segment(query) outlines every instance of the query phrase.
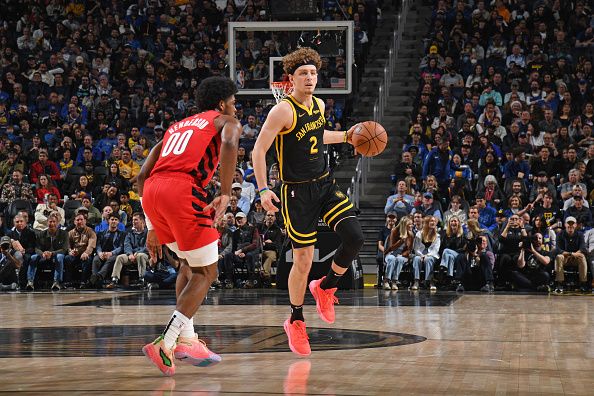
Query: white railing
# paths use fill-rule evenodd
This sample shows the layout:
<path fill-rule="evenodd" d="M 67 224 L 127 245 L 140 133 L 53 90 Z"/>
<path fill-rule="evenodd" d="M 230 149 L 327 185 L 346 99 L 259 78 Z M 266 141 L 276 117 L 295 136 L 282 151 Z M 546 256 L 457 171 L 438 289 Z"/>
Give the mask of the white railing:
<path fill-rule="evenodd" d="M 373 121 L 377 122 L 381 124 L 383 120 L 386 104 L 389 96 L 389 92 L 395 70 L 395 65 L 401 44 L 405 21 L 407 16 L 410 0 L 403 0 L 402 4 L 402 8 L 395 21 L 395 27 L 392 39 L 392 44 L 389 50 L 389 55 L 383 70 L 383 78 L 378 89 L 378 97 L 374 105 L 373 114 Z M 351 186 L 349 189 L 351 198 L 356 206 L 359 207 L 360 196 L 365 194 L 365 189 L 367 182 L 367 176 L 370 171 L 372 158 L 361 156 L 358 161 L 355 172 L 355 176 L 351 179 Z"/>

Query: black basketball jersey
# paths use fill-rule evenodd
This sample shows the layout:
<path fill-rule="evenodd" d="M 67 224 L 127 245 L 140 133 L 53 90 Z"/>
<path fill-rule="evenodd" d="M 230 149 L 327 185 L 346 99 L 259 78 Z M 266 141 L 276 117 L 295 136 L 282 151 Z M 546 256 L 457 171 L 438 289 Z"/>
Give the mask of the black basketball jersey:
<path fill-rule="evenodd" d="M 312 105 L 309 109 L 295 100 L 292 96 L 282 99 L 291 105 L 293 112 L 293 122 L 290 128 L 278 133 L 275 140 L 275 146 L 279 163 L 280 179 L 285 182 L 302 182 L 318 178 L 327 172 L 327 164 L 324 156 L 323 139 L 325 124 L 325 117 L 319 105 L 319 99 L 313 97 Z"/>

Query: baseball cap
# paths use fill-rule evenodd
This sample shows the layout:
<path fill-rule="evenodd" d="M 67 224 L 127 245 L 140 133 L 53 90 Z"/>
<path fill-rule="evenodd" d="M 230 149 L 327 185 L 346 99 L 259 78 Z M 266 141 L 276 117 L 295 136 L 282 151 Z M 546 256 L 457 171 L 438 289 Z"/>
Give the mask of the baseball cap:
<path fill-rule="evenodd" d="M 49 107 L 49 111 L 52 112 L 53 112 L 57 111 L 56 107 L 52 105 L 52 106 Z"/>
<path fill-rule="evenodd" d="M 389 212 L 387 215 L 387 217 L 391 217 L 393 218 L 397 217 L 397 213 L 393 211 Z"/>
<path fill-rule="evenodd" d="M 80 207 L 75 210 L 75 214 L 79 214 L 81 212 L 86 211 L 84 212 L 89 212 L 89 209 L 87 207 L 83 206 Z"/>
<path fill-rule="evenodd" d="M 505 213 L 503 209 L 499 209 L 496 214 L 496 217 L 506 217 Z"/>
<path fill-rule="evenodd" d="M 577 223 L 577 222 L 576 218 L 572 216 L 568 216 L 565 221 L 565 224 L 572 223 Z"/>
<path fill-rule="evenodd" d="M 547 177 L 547 172 L 545 171 L 540 171 L 537 173 L 537 177 Z"/>
<path fill-rule="evenodd" d="M 234 216 L 237 218 L 245 218 L 246 216 L 246 214 L 240 211 L 241 212 L 239 212 Z"/>
<path fill-rule="evenodd" d="M 575 200 L 581 200 L 584 198 L 580 195 L 574 195 L 573 198 Z"/>
<path fill-rule="evenodd" d="M 424 199 L 425 198 L 433 199 L 433 194 L 430 192 L 425 192 L 423 195 Z"/>
<path fill-rule="evenodd" d="M 236 189 L 237 188 L 242 189 L 242 185 L 239 183 L 233 183 L 232 185 L 232 189 Z"/>
<path fill-rule="evenodd" d="M 583 79 L 581 79 L 577 82 L 580 84 L 587 84 L 587 80 Z"/>
<path fill-rule="evenodd" d="M 438 49 L 436 45 L 432 45 L 429 50 L 429 53 L 432 54 L 436 54 L 438 51 Z"/>
<path fill-rule="evenodd" d="M 159 125 L 156 125 L 154 128 L 154 130 L 164 130 L 163 126 Z"/>
<path fill-rule="evenodd" d="M 518 137 L 522 137 L 523 138 L 527 137 L 527 134 L 524 132 L 520 132 L 518 135 Z"/>
<path fill-rule="evenodd" d="M 7 243 L 11 244 L 11 238 L 8 236 L 4 236 L 0 238 L 0 245 Z"/>

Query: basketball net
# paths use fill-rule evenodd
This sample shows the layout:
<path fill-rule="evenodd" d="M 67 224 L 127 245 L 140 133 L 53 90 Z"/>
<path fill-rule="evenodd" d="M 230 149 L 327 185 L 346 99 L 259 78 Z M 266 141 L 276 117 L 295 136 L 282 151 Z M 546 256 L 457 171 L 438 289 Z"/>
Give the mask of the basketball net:
<path fill-rule="evenodd" d="M 289 81 L 283 81 L 279 82 L 271 82 L 271 89 L 277 103 L 278 103 L 293 92 L 293 84 Z"/>

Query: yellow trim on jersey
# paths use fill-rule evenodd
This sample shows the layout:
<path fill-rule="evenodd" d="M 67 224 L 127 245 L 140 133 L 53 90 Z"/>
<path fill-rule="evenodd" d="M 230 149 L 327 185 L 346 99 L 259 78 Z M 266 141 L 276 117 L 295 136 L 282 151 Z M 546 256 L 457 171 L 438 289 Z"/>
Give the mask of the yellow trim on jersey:
<path fill-rule="evenodd" d="M 283 144 L 284 136 L 282 135 L 278 135 L 276 139 L 278 144 L 277 149 L 277 156 L 279 163 L 279 176 L 280 180 L 283 180 Z"/>
<path fill-rule="evenodd" d="M 326 220 L 327 217 L 333 212 L 345 204 L 348 203 L 349 199 L 347 196 L 345 199 L 337 204 L 325 214 L 322 217 L 323 220 L 328 224 L 328 223 Z"/>
<path fill-rule="evenodd" d="M 291 101 L 285 98 L 285 99 L 282 100 L 285 101 L 291 105 L 292 112 L 293 114 L 293 118 L 292 125 L 287 129 L 283 131 L 278 132 L 278 135 L 282 135 L 287 134 L 293 131 L 296 125 L 297 121 L 297 113 L 295 108 Z"/>
<path fill-rule="evenodd" d="M 292 102 L 297 106 L 307 112 L 307 114 L 311 116 L 313 113 L 314 102 L 316 99 L 314 96 L 311 105 L 309 109 L 299 102 L 291 95 L 290 97 Z"/>
<path fill-rule="evenodd" d="M 352 202 L 351 204 L 344 208 L 339 211 L 330 218 L 326 224 L 330 225 L 330 224 L 337 216 L 346 211 L 352 208 L 353 206 Z"/>
<path fill-rule="evenodd" d="M 284 185 L 283 188 L 284 189 L 283 194 L 282 206 L 283 214 L 285 220 L 287 232 L 291 238 L 295 241 L 299 243 L 305 244 L 317 242 L 317 238 L 306 240 L 298 239 L 297 236 L 305 238 L 312 237 L 316 237 L 317 231 L 307 234 L 303 234 L 296 231 L 293 227 L 290 220 L 288 207 L 287 200 L 287 185 Z"/>

